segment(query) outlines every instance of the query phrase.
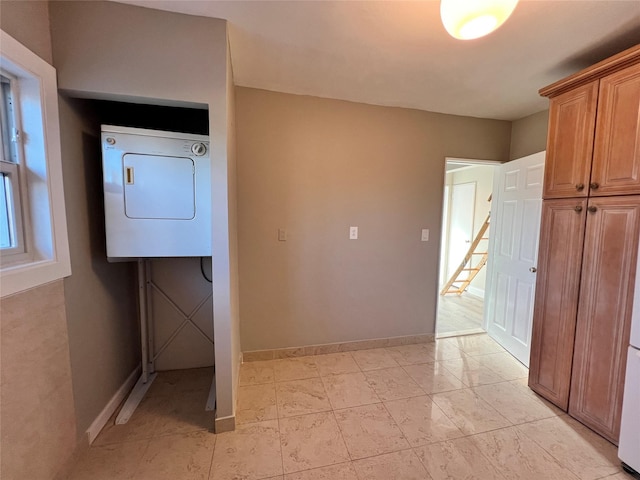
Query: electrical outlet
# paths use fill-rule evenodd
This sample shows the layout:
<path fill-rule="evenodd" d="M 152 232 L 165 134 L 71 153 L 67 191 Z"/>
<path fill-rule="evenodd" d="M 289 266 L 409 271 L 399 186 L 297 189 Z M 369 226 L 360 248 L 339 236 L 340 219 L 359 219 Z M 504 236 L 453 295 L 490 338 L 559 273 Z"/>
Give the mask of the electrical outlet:
<path fill-rule="evenodd" d="M 280 228 L 279 230 L 278 228 L 278 240 L 281 241 L 286 241 L 287 239 L 287 231 L 284 229 Z"/>
<path fill-rule="evenodd" d="M 422 229 L 421 237 L 421 241 L 426 242 L 430 241 L 429 240 L 429 229 Z"/>
<path fill-rule="evenodd" d="M 358 227 L 356 226 L 351 226 L 349 232 L 349 239 L 358 239 Z"/>

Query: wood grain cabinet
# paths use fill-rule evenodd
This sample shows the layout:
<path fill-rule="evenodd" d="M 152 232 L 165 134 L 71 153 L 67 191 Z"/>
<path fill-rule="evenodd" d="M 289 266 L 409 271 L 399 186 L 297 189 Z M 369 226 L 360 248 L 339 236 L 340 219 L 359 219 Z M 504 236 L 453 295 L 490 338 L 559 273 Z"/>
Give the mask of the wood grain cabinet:
<path fill-rule="evenodd" d="M 541 95 L 550 97 L 550 113 L 542 213 L 542 219 L 532 337 L 529 384 L 532 389 L 615 444 L 618 440 L 625 369 L 625 355 L 629 340 L 634 282 L 640 234 L 640 44 L 541 90 Z"/>

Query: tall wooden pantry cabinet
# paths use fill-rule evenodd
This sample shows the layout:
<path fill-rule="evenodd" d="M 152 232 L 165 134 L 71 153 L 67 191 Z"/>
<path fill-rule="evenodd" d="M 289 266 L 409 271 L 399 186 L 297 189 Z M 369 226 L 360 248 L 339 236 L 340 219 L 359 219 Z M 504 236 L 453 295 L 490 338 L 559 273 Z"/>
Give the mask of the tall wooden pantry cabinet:
<path fill-rule="evenodd" d="M 550 98 L 549 126 L 543 195 L 542 219 L 533 325 L 529 383 L 532 389 L 607 439 L 617 444 L 619 435 L 622 398 L 640 231 L 640 44 L 617 55 L 540 90 L 540 94 Z"/>

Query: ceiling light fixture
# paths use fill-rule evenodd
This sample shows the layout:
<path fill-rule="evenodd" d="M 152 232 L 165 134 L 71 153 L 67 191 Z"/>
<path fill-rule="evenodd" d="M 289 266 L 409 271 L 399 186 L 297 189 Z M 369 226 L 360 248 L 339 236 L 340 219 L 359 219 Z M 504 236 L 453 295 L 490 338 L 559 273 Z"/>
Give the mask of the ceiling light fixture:
<path fill-rule="evenodd" d="M 467 40 L 478 38 L 488 34 L 500 27 L 508 18 L 516 7 L 518 0 L 441 0 L 440 11 L 442 21 L 448 33 L 456 39 Z"/>

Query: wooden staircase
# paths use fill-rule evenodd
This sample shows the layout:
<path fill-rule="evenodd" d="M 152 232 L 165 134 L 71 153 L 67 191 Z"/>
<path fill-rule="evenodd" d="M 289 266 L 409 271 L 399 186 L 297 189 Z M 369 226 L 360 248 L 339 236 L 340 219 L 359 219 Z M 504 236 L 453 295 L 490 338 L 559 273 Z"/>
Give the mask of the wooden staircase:
<path fill-rule="evenodd" d="M 487 232 L 490 222 L 490 212 L 485 221 L 478 232 L 462 262 L 441 290 L 440 295 L 453 294 L 461 295 L 486 264 L 488 257 L 488 246 L 486 243 L 482 248 L 478 248 L 481 242 L 488 240 Z M 474 266 L 472 261 L 479 256 L 481 257 Z M 458 278 L 466 274 L 465 278 Z"/>

